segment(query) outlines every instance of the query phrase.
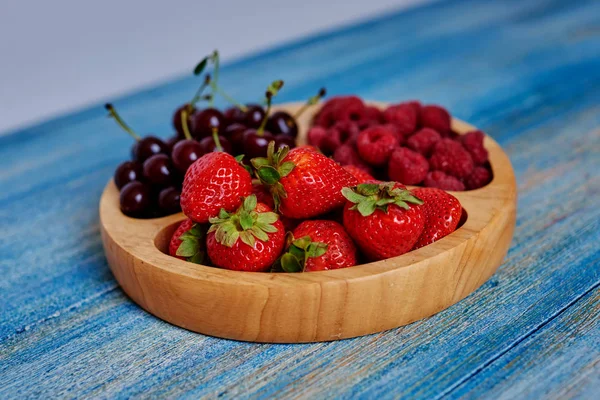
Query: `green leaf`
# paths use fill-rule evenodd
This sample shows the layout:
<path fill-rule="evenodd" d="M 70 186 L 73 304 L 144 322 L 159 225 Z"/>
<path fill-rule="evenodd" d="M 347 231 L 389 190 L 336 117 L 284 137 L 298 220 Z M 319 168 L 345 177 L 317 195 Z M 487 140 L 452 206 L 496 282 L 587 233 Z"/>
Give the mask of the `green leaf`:
<path fill-rule="evenodd" d="M 241 155 L 238 155 L 234 157 L 237 162 L 240 163 L 241 163 L 241 162 L 245 156 L 244 154 L 239 154 Z"/>
<path fill-rule="evenodd" d="M 185 257 L 190 257 L 197 253 L 199 249 L 199 244 L 197 241 L 193 240 L 184 240 L 180 245 L 176 252 L 177 257 L 178 256 Z"/>
<path fill-rule="evenodd" d="M 270 224 L 266 224 L 261 222 L 256 222 L 255 225 L 257 227 L 263 231 L 267 233 L 273 233 L 277 232 L 277 228 L 274 226 Z"/>
<path fill-rule="evenodd" d="M 359 203 L 358 204 L 357 209 L 362 216 L 368 216 L 372 214 L 375 210 L 376 208 L 376 204 L 375 206 L 376 200 L 374 199 L 370 198 L 366 200 Z"/>
<path fill-rule="evenodd" d="M 306 250 L 310 243 L 311 243 L 311 239 L 308 235 L 301 238 L 299 238 L 293 241 L 293 244 L 299 248 L 305 250 Z"/>
<path fill-rule="evenodd" d="M 299 262 L 297 258 L 292 255 L 288 253 L 287 253 L 282 256 L 280 261 L 281 263 L 282 268 L 285 272 L 289 272 L 291 273 L 295 272 L 299 272 L 303 270 L 302 264 Z"/>
<path fill-rule="evenodd" d="M 231 248 L 237 241 L 240 236 L 240 234 L 237 230 L 229 234 L 225 237 L 225 242 L 221 244 Z"/>
<path fill-rule="evenodd" d="M 278 91 L 283 87 L 284 83 L 282 80 L 276 80 L 271 83 L 267 89 L 267 91 L 271 92 L 273 96 L 277 95 Z"/>
<path fill-rule="evenodd" d="M 365 196 L 369 196 L 378 194 L 380 192 L 380 188 L 378 184 L 358 184 L 356 192 Z"/>
<path fill-rule="evenodd" d="M 408 210 L 410 207 L 402 200 L 397 200 L 393 203 L 396 205 L 404 209 Z"/>
<path fill-rule="evenodd" d="M 274 161 L 275 147 L 275 143 L 274 141 L 270 141 L 268 145 L 267 152 L 267 158 L 270 164 L 273 165 L 277 165 L 277 162 Z"/>
<path fill-rule="evenodd" d="M 279 166 L 278 170 L 281 176 L 284 177 L 290 174 L 295 167 L 295 165 L 293 162 L 287 161 L 289 162 L 285 162 Z"/>
<path fill-rule="evenodd" d="M 312 242 L 308 247 L 306 253 L 307 257 L 319 257 L 325 254 L 327 250 L 328 246 L 327 244 L 320 242 Z"/>
<path fill-rule="evenodd" d="M 201 75 L 204 70 L 207 64 L 209 57 L 207 56 L 198 63 L 194 69 L 193 73 L 195 74 L 193 75 Z"/>
<path fill-rule="evenodd" d="M 279 160 L 281 160 L 282 161 L 288 154 L 290 150 L 288 146 L 285 146 L 278 150 L 279 156 Z"/>
<path fill-rule="evenodd" d="M 239 237 L 242 241 L 244 243 L 251 247 L 254 247 L 255 245 L 255 240 L 253 235 L 248 231 L 244 231 L 244 232 L 239 233 Z"/>
<path fill-rule="evenodd" d="M 264 242 L 267 242 L 269 239 L 268 235 L 262 230 L 258 227 L 257 226 L 253 226 L 251 229 L 251 233 L 258 239 Z"/>
<path fill-rule="evenodd" d="M 268 159 L 263 157 L 259 157 L 251 159 L 251 163 L 254 167 L 254 168 L 258 170 L 261 167 L 270 165 L 270 163 Z"/>
<path fill-rule="evenodd" d="M 262 213 L 258 213 L 257 222 L 264 224 L 272 224 L 276 222 L 279 218 L 279 215 L 273 212 L 264 212 Z"/>
<path fill-rule="evenodd" d="M 265 183 L 269 185 L 272 185 L 278 182 L 281 176 L 280 175 L 276 169 L 270 166 L 263 166 L 257 170 L 257 172 L 261 180 Z"/>
<path fill-rule="evenodd" d="M 350 188 L 346 187 L 345 187 L 340 191 L 342 191 L 342 195 L 348 200 L 351 202 L 356 204 L 361 202 L 367 199 L 366 197 L 359 194 Z"/>
<path fill-rule="evenodd" d="M 252 194 L 244 199 L 243 208 L 248 212 L 254 211 L 256 208 L 257 204 L 257 200 L 256 195 Z"/>
<path fill-rule="evenodd" d="M 225 219 L 229 218 L 230 215 L 225 209 L 221 208 L 221 210 L 219 212 L 219 218 L 221 219 Z"/>
<path fill-rule="evenodd" d="M 248 213 L 246 212 L 242 212 L 239 217 L 240 226 L 241 226 L 244 231 L 245 231 L 252 228 L 254 223 L 253 222 L 252 216 Z"/>
<path fill-rule="evenodd" d="M 187 261 L 198 264 L 202 264 L 204 262 L 205 256 L 204 252 L 200 251 L 198 252 L 192 256 L 187 258 Z"/>
<path fill-rule="evenodd" d="M 304 260 L 305 255 L 305 251 L 302 249 L 294 245 L 291 245 L 288 250 L 288 252 L 294 256 L 299 260 Z"/>
<path fill-rule="evenodd" d="M 378 199 L 375 204 L 378 206 L 383 206 L 385 205 L 394 203 L 396 200 L 392 198 L 380 198 L 382 199 Z"/>
<path fill-rule="evenodd" d="M 203 238 L 205 235 L 203 227 L 199 224 L 198 225 L 197 223 L 193 225 L 191 229 L 187 231 L 189 233 L 195 237 L 199 238 Z"/>

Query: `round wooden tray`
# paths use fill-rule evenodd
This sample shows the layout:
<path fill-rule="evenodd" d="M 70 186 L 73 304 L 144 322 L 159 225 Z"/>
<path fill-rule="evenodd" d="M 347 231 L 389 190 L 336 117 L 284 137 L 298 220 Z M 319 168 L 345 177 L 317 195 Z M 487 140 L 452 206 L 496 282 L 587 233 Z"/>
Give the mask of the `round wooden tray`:
<path fill-rule="evenodd" d="M 461 300 L 480 286 L 496 271 L 506 254 L 513 236 L 516 214 L 516 184 L 513 169 L 507 156 L 493 139 L 486 137 L 484 143 L 489 152 L 494 177 L 491 183 L 478 190 L 452 193 L 460 200 L 468 217 L 459 229 L 435 243 L 395 258 L 339 270 L 304 273 L 256 273 L 231 271 L 182 261 L 166 254 L 169 240 L 183 214 L 148 220 L 130 218 L 120 213 L 117 188 L 111 180 L 106 187 L 100 202 L 101 233 L 106 256 L 112 272 L 123 289 L 136 303 L 155 316 L 186 329 L 217 337 L 256 342 L 293 343 L 336 340 L 370 334 L 398 327 L 432 315 Z M 318 108 L 314 106 L 299 119 L 299 142 L 304 144 L 311 119 Z M 476 128 L 454 118 L 452 125 L 457 132 L 464 133 Z M 276 108 L 294 112 L 300 104 L 285 104 Z M 372 103 L 384 107 L 384 103 Z"/>

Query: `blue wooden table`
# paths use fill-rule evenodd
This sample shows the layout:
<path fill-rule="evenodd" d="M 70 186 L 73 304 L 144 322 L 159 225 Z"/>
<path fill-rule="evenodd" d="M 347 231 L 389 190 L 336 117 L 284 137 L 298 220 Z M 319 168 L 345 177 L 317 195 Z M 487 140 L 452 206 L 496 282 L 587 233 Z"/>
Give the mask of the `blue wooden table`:
<path fill-rule="evenodd" d="M 278 101 L 305 99 L 323 85 L 333 94 L 357 93 L 366 98 L 390 101 L 415 98 L 447 106 L 455 115 L 485 129 L 508 151 L 517 175 L 519 192 L 518 217 L 514 240 L 504 264 L 485 285 L 459 304 L 426 320 L 380 334 L 340 342 L 294 345 L 251 344 L 208 337 L 176 328 L 142 311 L 123 294 L 109 271 L 100 240 L 97 208 L 100 195 L 117 164 L 128 156 L 130 139 L 118 130 L 100 105 L 29 128 L 0 136 L 0 273 L 0 398 L 49 397 L 263 397 L 405 397 L 600 398 L 600 384 L 600 2 L 559 0 L 503 1 L 452 1 L 437 3 L 302 40 L 224 66 L 220 78 L 231 94 L 245 101 L 257 100 L 270 80 L 281 77 L 287 81 Z M 138 131 L 169 135 L 172 110 L 191 96 L 199 80 L 190 77 L 115 100 L 120 110 Z"/>

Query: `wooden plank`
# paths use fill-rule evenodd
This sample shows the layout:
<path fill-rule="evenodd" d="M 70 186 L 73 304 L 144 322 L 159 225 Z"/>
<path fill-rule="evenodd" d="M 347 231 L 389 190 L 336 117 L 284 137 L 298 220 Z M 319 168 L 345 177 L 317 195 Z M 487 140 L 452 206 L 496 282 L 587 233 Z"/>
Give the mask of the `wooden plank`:
<path fill-rule="evenodd" d="M 450 392 L 451 398 L 477 398 L 483 396 L 500 399 L 529 398 L 552 398 L 556 399 L 597 397 L 600 392 L 600 320 L 597 316 L 600 312 L 600 289 L 596 287 L 559 315 L 496 360 L 488 367 L 468 380 L 465 384 Z M 600 259 L 596 259 L 589 267 L 599 267 Z"/>
<path fill-rule="evenodd" d="M 447 392 L 518 345 L 600 281 L 597 265 L 600 224 L 599 189 L 600 117 L 599 2 L 536 1 L 524 2 L 444 2 L 312 39 L 227 66 L 222 73 L 225 85 L 241 100 L 253 100 L 267 82 L 280 75 L 287 80 L 280 101 L 306 98 L 325 83 L 332 93 L 356 92 L 368 98 L 395 100 L 414 97 L 447 105 L 457 116 L 481 126 L 506 147 L 517 173 L 520 195 L 516 237 L 506 263 L 490 282 L 460 304 L 430 319 L 382 334 L 336 343 L 290 346 L 255 345 L 215 339 L 176 329 L 144 313 L 123 296 L 110 275 L 101 250 L 96 211 L 101 190 L 117 162 L 127 156 L 129 142 L 104 115 L 100 106 L 0 138 L 0 159 L 10 167 L 0 171 L 0 255 L 0 341 L 0 398 L 42 395 L 126 397 L 142 393 L 150 395 L 298 396 L 302 395 L 387 396 L 400 393 L 431 398 Z M 168 132 L 170 112 L 193 92 L 194 79 L 187 79 L 142 92 L 117 102 L 129 121 L 141 131 Z M 591 393 L 598 380 L 582 379 L 582 393 Z"/>

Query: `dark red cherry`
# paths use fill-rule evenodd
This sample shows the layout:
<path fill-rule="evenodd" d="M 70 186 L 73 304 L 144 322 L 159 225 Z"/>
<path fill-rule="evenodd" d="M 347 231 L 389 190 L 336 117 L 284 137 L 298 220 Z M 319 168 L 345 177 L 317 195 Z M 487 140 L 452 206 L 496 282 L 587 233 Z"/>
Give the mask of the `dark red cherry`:
<path fill-rule="evenodd" d="M 181 114 L 184 108 L 188 107 L 188 104 L 184 104 L 177 109 L 174 114 L 172 123 L 177 133 L 180 138 L 185 138 L 182 126 L 182 118 Z M 191 112 L 188 113 L 188 129 L 191 129 L 193 118 L 193 116 L 197 111 L 195 107 L 193 107 Z"/>
<path fill-rule="evenodd" d="M 167 153 L 165 154 L 171 154 L 174 147 L 176 143 L 183 139 L 176 135 L 166 140 L 165 143 L 167 147 Z"/>
<path fill-rule="evenodd" d="M 168 150 L 167 145 L 160 139 L 156 137 L 152 136 L 146 136 L 135 143 L 132 149 L 132 155 L 134 160 L 141 162 L 143 162 L 152 156 L 156 154 L 166 154 Z"/>
<path fill-rule="evenodd" d="M 224 113 L 224 115 L 226 118 L 229 124 L 238 123 L 242 123 L 245 117 L 245 113 L 237 107 L 231 107 L 227 109 L 226 109 Z"/>
<path fill-rule="evenodd" d="M 152 193 L 150 187 L 147 185 L 137 181 L 133 181 L 125 185 L 120 192 L 120 209 L 125 214 L 132 217 L 141 217 L 148 216 L 152 210 Z"/>
<path fill-rule="evenodd" d="M 125 161 L 119 165 L 115 171 L 114 178 L 115 184 L 119 190 L 124 186 L 130 182 L 135 181 L 141 180 L 143 174 L 142 171 L 142 166 L 140 163 L 131 161 Z"/>
<path fill-rule="evenodd" d="M 265 157 L 267 154 L 267 149 L 269 142 L 273 140 L 274 138 L 270 132 L 264 131 L 262 136 L 258 134 L 255 129 L 249 129 L 244 132 L 243 137 L 243 144 L 244 150 L 243 154 L 245 154 L 246 158 L 249 159 L 257 157 Z"/>
<path fill-rule="evenodd" d="M 205 154 L 217 151 L 223 151 L 227 153 L 232 153 L 232 147 L 229 141 L 223 136 L 219 136 L 219 141 L 222 147 L 222 150 L 217 148 L 217 145 L 212 137 L 208 137 L 204 138 L 200 141 L 200 145 L 202 150 Z"/>
<path fill-rule="evenodd" d="M 275 136 L 275 150 L 282 148 L 283 146 L 287 146 L 291 149 L 295 147 L 296 147 L 295 139 L 291 136 L 279 135 L 280 136 Z"/>
<path fill-rule="evenodd" d="M 253 129 L 259 128 L 265 116 L 265 112 L 263 107 L 259 105 L 255 104 L 251 104 L 247 106 L 247 110 L 244 117 L 243 124 L 250 128 L 255 128 Z"/>
<path fill-rule="evenodd" d="M 169 157 L 164 154 L 156 154 L 145 161 L 143 165 L 143 174 L 146 181 L 154 185 L 161 186 L 166 186 L 172 183 L 175 177 L 175 169 Z"/>
<path fill-rule="evenodd" d="M 237 123 L 233 123 L 227 127 L 223 135 L 228 139 L 232 146 L 234 154 L 243 154 L 243 136 L 244 132 L 249 128 L 241 124 Z"/>
<path fill-rule="evenodd" d="M 284 111 L 278 111 L 269 116 L 266 126 L 266 129 L 270 131 L 273 135 L 284 135 L 289 136 L 293 138 L 297 137 L 298 131 L 298 127 L 295 118 L 286 112 Z"/>
<path fill-rule="evenodd" d="M 174 187 L 169 187 L 164 189 L 159 193 L 158 200 L 158 206 L 161 212 L 165 214 L 171 214 L 176 213 L 181 211 L 180 198 L 180 190 Z"/>
<path fill-rule="evenodd" d="M 191 133 L 193 137 L 199 140 L 202 138 L 210 136 L 213 134 L 213 128 L 217 129 L 218 134 L 222 134 L 226 127 L 226 118 L 219 110 L 212 108 L 208 108 L 196 113 L 193 120 Z"/>
<path fill-rule="evenodd" d="M 203 155 L 205 154 L 199 142 L 195 140 L 190 140 L 186 139 L 180 141 L 175 145 L 171 154 L 171 158 L 174 165 L 181 173 L 185 173 L 190 165 Z"/>

